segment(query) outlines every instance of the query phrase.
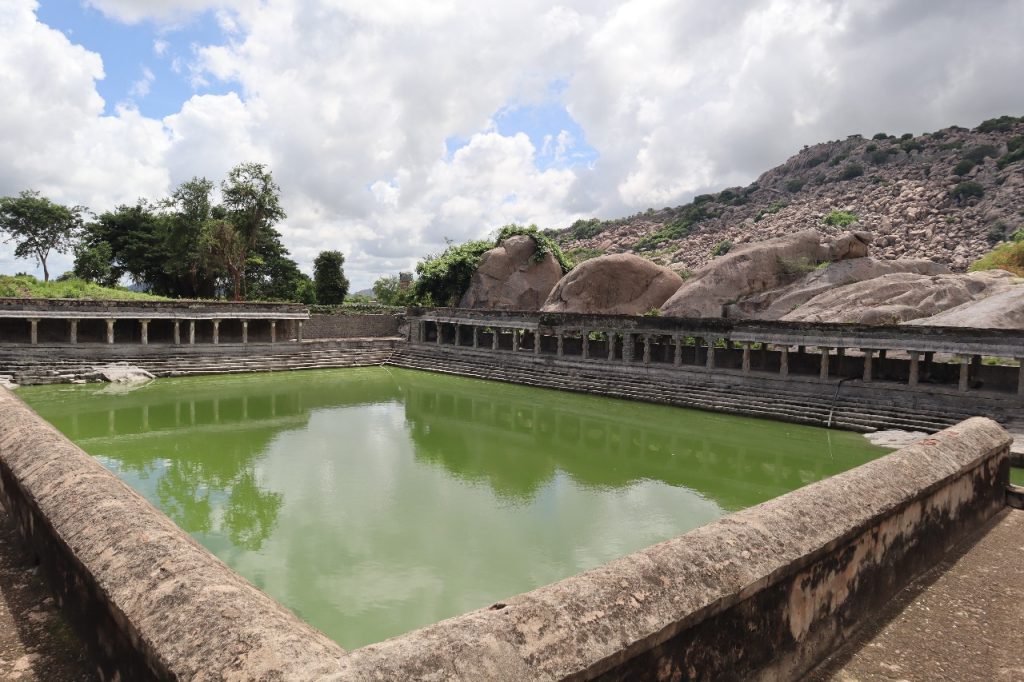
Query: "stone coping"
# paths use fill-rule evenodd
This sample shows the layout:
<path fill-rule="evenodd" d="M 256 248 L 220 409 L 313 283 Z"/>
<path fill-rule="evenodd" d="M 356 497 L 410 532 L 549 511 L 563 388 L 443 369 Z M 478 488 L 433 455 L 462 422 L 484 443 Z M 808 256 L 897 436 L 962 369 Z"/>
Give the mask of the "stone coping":
<path fill-rule="evenodd" d="M 181 530 L 171 520 L 33 412 L 12 393 L 0 387 L 0 495 L 41 561 L 41 566 L 63 607 L 99 655 L 104 678 L 139 679 L 277 679 L 300 680 L 319 679 L 338 673 L 343 649 L 246 581 Z"/>
<path fill-rule="evenodd" d="M 727 339 L 739 342 L 758 342 L 791 346 L 860 348 L 1017 357 L 1024 357 L 1024 330 L 1012 330 L 914 326 L 873 326 L 854 324 L 740 320 L 720 318 L 686 318 L 503 311 L 439 308 L 409 308 L 408 319 L 446 323 L 542 330 L 548 334 L 583 330 L 660 335 L 681 335 Z"/>
<path fill-rule="evenodd" d="M 181 308 L 215 310 L 237 310 L 250 308 L 255 310 L 266 311 L 272 309 L 296 312 L 308 312 L 308 308 L 303 304 L 293 303 L 179 299 L 167 300 L 144 300 L 122 299 L 103 300 L 93 299 L 31 298 L 0 297 L 0 309 L 22 309 L 31 310 L 45 308 L 93 308 L 104 309 L 135 308 L 144 309 Z"/>
<path fill-rule="evenodd" d="M 848 601 L 862 598 L 865 585 L 899 589 L 910 577 L 907 561 L 926 561 L 1005 504 L 1010 436 L 994 421 L 976 417 L 858 468 L 808 486 L 596 568 L 476 611 L 347 653 L 226 567 L 150 504 L 39 417 L 11 393 L 0 388 L 0 495 L 40 556 L 42 568 L 83 631 L 91 633 L 107 677 L 177 679 L 499 679 L 504 680 L 629 678 L 629 667 L 648 658 L 670 672 L 679 638 L 725 636 L 711 650 L 718 662 L 761 641 L 746 620 L 740 630 L 716 630 L 710 625 L 746 612 L 782 643 L 760 654 L 786 659 L 771 669 L 791 673 L 813 666 L 827 648 L 858 624 Z"/>

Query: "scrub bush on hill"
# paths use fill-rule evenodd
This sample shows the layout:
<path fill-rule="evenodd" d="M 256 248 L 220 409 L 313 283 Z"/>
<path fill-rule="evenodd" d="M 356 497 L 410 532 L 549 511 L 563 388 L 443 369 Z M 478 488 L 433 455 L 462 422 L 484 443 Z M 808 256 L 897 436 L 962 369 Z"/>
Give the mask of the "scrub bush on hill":
<path fill-rule="evenodd" d="M 1020 277 L 1024 277 L 1024 241 L 1014 241 L 997 247 L 993 250 L 975 262 L 969 267 L 970 271 L 979 271 L 997 269 L 1002 269 L 1010 272 Z"/>
<path fill-rule="evenodd" d="M 825 216 L 824 221 L 826 225 L 837 227 L 846 227 L 854 222 L 859 218 L 856 214 L 845 211 L 834 210 Z"/>

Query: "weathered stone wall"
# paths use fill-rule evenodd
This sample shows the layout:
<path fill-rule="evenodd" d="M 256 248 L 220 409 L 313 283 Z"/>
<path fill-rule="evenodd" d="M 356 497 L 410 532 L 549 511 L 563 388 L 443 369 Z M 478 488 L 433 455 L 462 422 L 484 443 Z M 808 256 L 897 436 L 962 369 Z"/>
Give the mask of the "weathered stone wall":
<path fill-rule="evenodd" d="M 406 635 L 348 653 L 343 679 L 554 679 L 712 679 L 795 680 L 848 638 L 867 617 L 972 530 L 1005 506 L 1010 437 L 991 420 L 976 418 L 866 465 L 716 521 L 684 535 L 559 582 Z"/>
<path fill-rule="evenodd" d="M 148 313 L 167 311 L 189 311 L 195 313 L 208 313 L 223 312 L 239 314 L 249 313 L 266 314 L 278 313 L 293 314 L 307 312 L 307 306 L 300 304 L 247 302 L 171 300 L 165 301 L 126 300 L 51 299 L 25 298 L 0 298 L 0 311 L 22 311 L 29 312 L 50 311 L 71 313 L 76 312 L 118 312 L 137 313 L 143 317 Z"/>
<path fill-rule="evenodd" d="M 174 523 L 50 426 L 7 390 L 0 388 L 0 497 L 39 559 L 41 569 L 65 612 L 95 653 L 103 679 L 141 680 L 226 679 L 320 679 L 338 672 L 343 650 L 243 579 L 183 532 Z"/>
<path fill-rule="evenodd" d="M 303 326 L 303 339 L 387 337 L 385 336 L 397 336 L 401 317 L 394 315 L 367 314 L 363 315 L 327 314 L 312 314 Z"/>

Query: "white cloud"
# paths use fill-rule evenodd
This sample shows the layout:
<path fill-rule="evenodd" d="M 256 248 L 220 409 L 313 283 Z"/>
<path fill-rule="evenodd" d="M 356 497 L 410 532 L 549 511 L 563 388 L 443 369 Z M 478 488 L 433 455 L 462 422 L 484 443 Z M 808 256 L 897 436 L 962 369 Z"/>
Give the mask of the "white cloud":
<path fill-rule="evenodd" d="M 129 94 L 131 97 L 141 99 L 146 97 L 151 91 L 152 85 L 156 78 L 152 70 L 144 66 L 142 68 L 142 77 L 136 81 L 132 83 L 129 89 Z"/>
<path fill-rule="evenodd" d="M 153 52 L 156 56 L 161 57 L 165 55 L 169 47 L 169 43 L 165 40 L 161 39 L 156 39 L 153 43 Z"/>
<path fill-rule="evenodd" d="M 1024 92 L 1013 86 L 1024 66 L 1024 6 L 1017 0 L 965 3 L 948 0 L 821 1 L 771 0 L 740 5 L 689 0 L 569 0 L 553 8 L 540 0 L 511 3 L 320 0 L 89 0 L 91 4 L 121 22 L 181 22 L 198 12 L 214 10 L 223 37 L 214 45 L 201 45 L 173 67 L 196 85 L 228 83 L 235 93 L 194 96 L 163 121 L 147 119 L 129 107 L 106 117 L 94 84 L 103 74 L 101 59 L 34 20 L 33 3 L 23 0 L 0 8 L 0 85 L 10 98 L 0 110 L 0 194 L 33 186 L 55 197 L 105 208 L 126 197 L 157 196 L 196 174 L 219 180 L 231 165 L 248 159 L 268 162 L 284 191 L 286 243 L 306 269 L 319 249 L 341 248 L 355 286 L 362 288 L 378 274 L 411 266 L 418 255 L 444 247 L 443 238 L 478 237 L 511 220 L 557 227 L 583 215 L 613 215 L 686 201 L 695 193 L 749 181 L 807 144 L 860 132 L 921 132 L 954 123 L 968 125 L 1001 113 L 1024 114 Z M 490 121 L 502 108 L 543 102 L 556 81 L 561 100 L 598 156 L 586 166 L 573 165 L 582 140 L 556 126 L 535 147 L 525 135 L 499 134 Z M 470 141 L 449 157 L 444 140 Z"/>

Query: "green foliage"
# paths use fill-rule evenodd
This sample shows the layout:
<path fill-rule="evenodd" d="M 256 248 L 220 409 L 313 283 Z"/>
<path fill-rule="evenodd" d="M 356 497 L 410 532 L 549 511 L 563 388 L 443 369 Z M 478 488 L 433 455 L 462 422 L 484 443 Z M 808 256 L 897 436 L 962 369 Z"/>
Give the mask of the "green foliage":
<path fill-rule="evenodd" d="M 732 249 L 733 243 L 728 240 L 722 240 L 713 247 L 711 254 L 712 257 L 716 257 L 724 255 Z"/>
<path fill-rule="evenodd" d="M 849 180 L 863 175 L 864 173 L 863 167 L 858 164 L 848 164 L 843 170 L 839 177 L 842 180 Z"/>
<path fill-rule="evenodd" d="M 956 164 L 953 169 L 953 173 L 958 176 L 963 176 L 970 172 L 975 166 L 975 162 L 965 159 Z"/>
<path fill-rule="evenodd" d="M 580 247 L 566 252 L 566 256 L 576 265 L 588 260 L 604 255 L 604 251 L 596 248 Z"/>
<path fill-rule="evenodd" d="M 666 243 L 686 237 L 696 223 L 713 216 L 704 203 L 700 204 L 691 203 L 683 207 L 672 222 L 666 225 L 661 229 L 638 240 L 633 247 L 636 251 L 654 251 Z"/>
<path fill-rule="evenodd" d="M 882 150 L 877 150 L 870 153 L 868 157 L 871 162 L 876 165 L 882 165 L 886 163 L 889 159 L 889 155 L 888 151 Z"/>
<path fill-rule="evenodd" d="M 1011 241 L 1016 242 L 1024 242 L 1024 226 L 1014 232 L 1011 236 Z"/>
<path fill-rule="evenodd" d="M 973 271 L 979 271 L 995 269 L 1001 269 L 1006 270 L 1020 277 L 1024 277 L 1024 241 L 1014 241 L 999 246 L 972 264 L 969 269 Z"/>
<path fill-rule="evenodd" d="M 771 203 L 767 208 L 763 209 L 756 214 L 754 218 L 754 222 L 760 222 L 765 216 L 777 213 L 788 205 L 788 202 L 778 200 Z"/>
<path fill-rule="evenodd" d="M 692 202 L 694 205 L 698 206 L 702 204 L 710 202 L 714 200 L 714 196 L 710 194 L 703 194 L 695 196 Z"/>
<path fill-rule="evenodd" d="M 940 149 L 947 151 L 954 150 L 959 150 L 964 145 L 964 140 L 960 139 L 962 140 L 957 140 L 940 145 Z"/>
<path fill-rule="evenodd" d="M 653 307 L 643 313 L 643 316 L 648 317 L 657 317 L 661 316 L 661 312 L 659 308 Z"/>
<path fill-rule="evenodd" d="M 837 227 L 846 227 L 855 222 L 859 217 L 855 214 L 847 211 L 833 210 L 825 216 L 823 222 L 827 225 Z"/>
<path fill-rule="evenodd" d="M 374 283 L 372 287 L 375 297 L 380 304 L 391 306 L 407 306 L 413 304 L 412 295 L 412 286 L 403 291 L 401 288 L 401 281 L 399 277 L 391 275 L 378 278 Z"/>
<path fill-rule="evenodd" d="M 509 237 L 520 235 L 528 236 L 533 239 L 537 247 L 532 259 L 535 262 L 540 262 L 549 252 L 560 265 L 564 274 L 573 268 L 573 263 L 565 256 L 560 247 L 553 239 L 539 231 L 536 225 L 524 226 L 510 224 L 501 228 L 493 246 L 498 246 Z"/>
<path fill-rule="evenodd" d="M 900 136 L 900 140 L 903 141 L 910 140 L 915 136 L 911 133 L 905 133 Z"/>
<path fill-rule="evenodd" d="M 997 164 L 1000 169 L 1004 168 L 1010 164 L 1019 161 L 1024 160 L 1024 134 L 1010 139 L 1007 144 L 1007 153 L 998 159 Z"/>
<path fill-rule="evenodd" d="M 15 242 L 15 258 L 37 259 L 44 270 L 44 282 L 49 280 L 47 260 L 51 252 L 64 253 L 73 247 L 82 229 L 85 207 L 56 204 L 33 190 L 24 190 L 16 197 L 0 197 L 0 234 L 7 233 L 7 242 Z"/>
<path fill-rule="evenodd" d="M 1009 132 L 1015 125 L 1024 121 L 1024 117 L 1016 117 L 1005 115 L 997 118 L 989 119 L 984 121 L 975 128 L 975 131 L 984 133 L 993 132 Z"/>
<path fill-rule="evenodd" d="M 979 183 L 972 181 L 968 181 L 960 183 L 950 190 L 949 196 L 959 202 L 974 197 L 981 198 L 984 194 L 984 187 Z"/>
<path fill-rule="evenodd" d="M 582 240 L 591 238 L 601 233 L 606 229 L 606 225 L 600 220 L 596 218 L 585 220 L 577 220 L 569 227 L 568 231 L 565 235 L 565 240 Z"/>
<path fill-rule="evenodd" d="M 873 140 L 884 140 L 888 139 L 889 135 L 883 132 L 875 133 L 872 137 Z"/>
<path fill-rule="evenodd" d="M 879 147 L 875 144 L 868 144 L 865 148 L 865 153 L 870 153 L 876 151 Z"/>
<path fill-rule="evenodd" d="M 791 193 L 795 193 L 800 191 L 804 186 L 804 181 L 797 179 L 791 179 L 786 182 L 785 187 L 786 191 Z"/>
<path fill-rule="evenodd" d="M 996 147 L 992 145 L 978 145 L 971 148 L 963 154 L 964 158 L 977 164 L 981 164 L 986 157 L 996 157 L 998 151 Z"/>
<path fill-rule="evenodd" d="M 828 156 L 824 154 L 820 154 L 810 158 L 805 162 L 806 168 L 812 168 L 822 164 L 828 160 Z"/>
<path fill-rule="evenodd" d="M 316 293 L 316 299 L 319 304 L 335 305 L 343 303 L 348 293 L 349 283 L 343 272 L 344 256 L 339 250 L 321 251 L 314 261 L 314 281 Z"/>
<path fill-rule="evenodd" d="M 31 275 L 18 275 L 12 276 L 0 275 L 0 297 L 80 299 L 113 300 L 167 300 L 165 298 L 132 291 L 121 287 L 109 288 L 74 277 L 47 282 L 41 282 Z"/>
<path fill-rule="evenodd" d="M 905 137 L 903 142 L 901 142 L 900 147 L 904 152 L 909 153 L 913 151 L 918 151 L 922 150 L 924 146 L 920 141 L 913 139 L 907 139 Z"/>
<path fill-rule="evenodd" d="M 109 242 L 100 242 L 94 245 L 79 245 L 75 250 L 76 255 L 72 273 L 73 277 L 88 282 L 98 284 L 105 287 L 113 287 L 119 279 L 115 276 L 112 264 L 113 254 Z"/>
<path fill-rule="evenodd" d="M 842 162 L 849 158 L 849 153 L 844 152 L 832 157 L 829 161 L 829 165 L 834 167 L 839 165 Z"/>
<path fill-rule="evenodd" d="M 818 266 L 817 262 L 807 258 L 790 259 L 778 258 L 777 261 L 779 272 L 785 277 L 794 277 L 806 275 L 816 270 Z"/>
<path fill-rule="evenodd" d="M 986 234 L 987 241 L 994 244 L 1004 240 L 1006 238 L 1007 228 L 1006 224 L 1000 221 L 989 227 Z"/>
<path fill-rule="evenodd" d="M 455 306 L 468 288 L 470 280 L 478 265 L 482 254 L 495 246 L 490 240 L 477 240 L 458 245 L 450 244 L 442 253 L 428 256 L 416 266 L 417 278 L 413 287 L 413 298 L 419 304 L 429 306 Z"/>

